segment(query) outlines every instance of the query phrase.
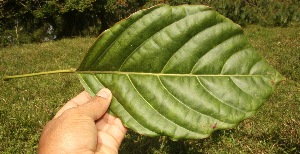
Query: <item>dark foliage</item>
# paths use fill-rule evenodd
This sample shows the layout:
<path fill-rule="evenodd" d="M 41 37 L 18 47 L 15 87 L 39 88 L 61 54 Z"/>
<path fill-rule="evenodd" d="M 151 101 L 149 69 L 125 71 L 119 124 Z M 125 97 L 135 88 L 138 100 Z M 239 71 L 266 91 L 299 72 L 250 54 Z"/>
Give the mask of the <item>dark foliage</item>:
<path fill-rule="evenodd" d="M 12 44 L 36 42 L 46 41 L 65 37 L 84 36 L 96 36 L 120 20 L 127 17 L 132 13 L 141 9 L 150 7 L 157 4 L 164 3 L 172 5 L 191 4 L 202 4 L 210 6 L 214 8 L 219 12 L 237 23 L 242 25 L 251 24 L 260 24 L 266 26 L 287 26 L 292 21 L 300 22 L 300 1 L 296 0 L 288 0 L 284 1 L 280 0 L 222 0 L 218 1 L 206 0 L 84 0 L 86 1 L 74 0 L 65 1 L 59 0 L 47 0 L 43 1 L 21 0 L 5 0 L 0 2 L 0 45 L 4 46 Z"/>

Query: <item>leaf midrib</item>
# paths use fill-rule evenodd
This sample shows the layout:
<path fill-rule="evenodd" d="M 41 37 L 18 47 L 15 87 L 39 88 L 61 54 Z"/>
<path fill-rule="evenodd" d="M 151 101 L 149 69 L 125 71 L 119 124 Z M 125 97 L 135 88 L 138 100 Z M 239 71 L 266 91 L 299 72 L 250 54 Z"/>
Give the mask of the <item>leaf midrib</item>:
<path fill-rule="evenodd" d="M 81 74 L 108 74 L 125 75 L 145 75 L 162 76 L 184 76 L 191 77 L 195 76 L 198 77 L 204 76 L 202 77 L 260 77 L 273 76 L 270 74 L 263 75 L 259 74 L 253 74 L 255 75 L 247 74 L 249 75 L 245 74 L 176 74 L 160 73 L 156 73 L 138 72 L 130 72 L 112 71 L 76 71 L 76 73 Z"/>

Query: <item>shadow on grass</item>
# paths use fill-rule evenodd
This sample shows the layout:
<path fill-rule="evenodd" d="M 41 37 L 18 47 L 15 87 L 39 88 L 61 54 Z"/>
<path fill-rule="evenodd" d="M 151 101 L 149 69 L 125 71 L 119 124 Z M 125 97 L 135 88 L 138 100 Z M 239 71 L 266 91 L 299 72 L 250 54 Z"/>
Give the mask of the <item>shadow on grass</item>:
<path fill-rule="evenodd" d="M 263 133 L 255 135 L 244 132 L 239 131 L 235 129 L 229 130 L 218 130 L 214 132 L 211 136 L 205 139 L 195 140 L 185 140 L 173 141 L 168 137 L 148 137 L 137 134 L 131 130 L 128 131 L 127 135 L 122 144 L 120 149 L 120 153 L 131 154 L 151 154 L 155 153 L 164 154 L 186 154 L 195 153 L 199 154 L 204 153 L 212 153 L 211 149 L 216 149 L 216 147 L 220 147 L 220 151 L 226 152 L 234 151 L 238 149 L 232 149 L 228 147 L 224 147 L 224 141 L 228 142 L 228 139 L 233 138 L 242 140 L 246 139 L 250 141 L 248 145 L 251 148 L 249 152 L 253 150 L 258 151 L 270 150 L 272 148 L 269 146 L 274 146 L 274 151 L 277 153 L 299 153 L 300 149 L 299 141 L 295 140 L 292 140 L 293 136 L 286 136 L 277 131 L 274 131 L 270 133 Z M 232 143 L 233 147 L 234 146 L 242 147 L 246 145 L 236 145 L 237 143 Z M 218 153 L 218 151 L 214 151 L 213 153 Z M 260 144 L 265 143 L 265 146 Z"/>
<path fill-rule="evenodd" d="M 205 139 L 195 140 L 182 140 L 174 141 L 170 139 L 171 138 L 165 136 L 157 137 L 150 137 L 144 136 L 137 134 L 131 130 L 129 130 L 126 137 L 123 142 L 120 149 L 120 153 L 131 154 L 140 154 L 144 153 L 148 154 L 152 153 L 167 154 L 176 154 L 197 153 L 205 153 L 205 148 L 203 148 L 206 141 Z M 218 138 L 223 134 L 216 132 L 215 132 L 213 136 L 215 142 L 218 142 Z"/>

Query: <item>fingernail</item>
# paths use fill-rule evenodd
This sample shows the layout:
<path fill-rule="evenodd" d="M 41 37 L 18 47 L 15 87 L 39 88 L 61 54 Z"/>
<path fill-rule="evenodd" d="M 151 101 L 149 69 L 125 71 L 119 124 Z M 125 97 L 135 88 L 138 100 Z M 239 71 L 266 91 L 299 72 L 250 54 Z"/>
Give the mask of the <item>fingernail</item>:
<path fill-rule="evenodd" d="M 101 97 L 107 99 L 111 96 L 111 93 L 109 89 L 105 88 L 104 88 L 100 90 L 96 95 Z"/>

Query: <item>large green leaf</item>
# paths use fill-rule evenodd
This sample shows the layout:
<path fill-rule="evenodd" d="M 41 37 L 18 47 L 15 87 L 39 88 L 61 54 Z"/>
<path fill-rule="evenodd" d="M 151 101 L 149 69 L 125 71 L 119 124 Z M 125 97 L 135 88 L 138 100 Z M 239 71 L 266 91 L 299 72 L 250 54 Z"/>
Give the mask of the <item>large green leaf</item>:
<path fill-rule="evenodd" d="M 89 93 L 93 95 L 103 87 L 107 87 L 113 92 L 113 98 L 110 108 L 110 112 L 119 117 L 126 126 L 141 134 L 153 136 L 166 135 L 174 139 L 187 138 L 204 138 L 210 135 L 214 130 L 231 128 L 237 125 L 241 121 L 254 115 L 257 110 L 271 94 L 276 83 L 284 78 L 260 56 L 247 41 L 240 26 L 237 25 L 208 7 L 200 5 L 190 6 L 186 5 L 176 6 L 159 5 L 150 9 L 139 11 L 102 33 L 88 52 L 76 72 L 80 78 L 81 82 Z"/>

